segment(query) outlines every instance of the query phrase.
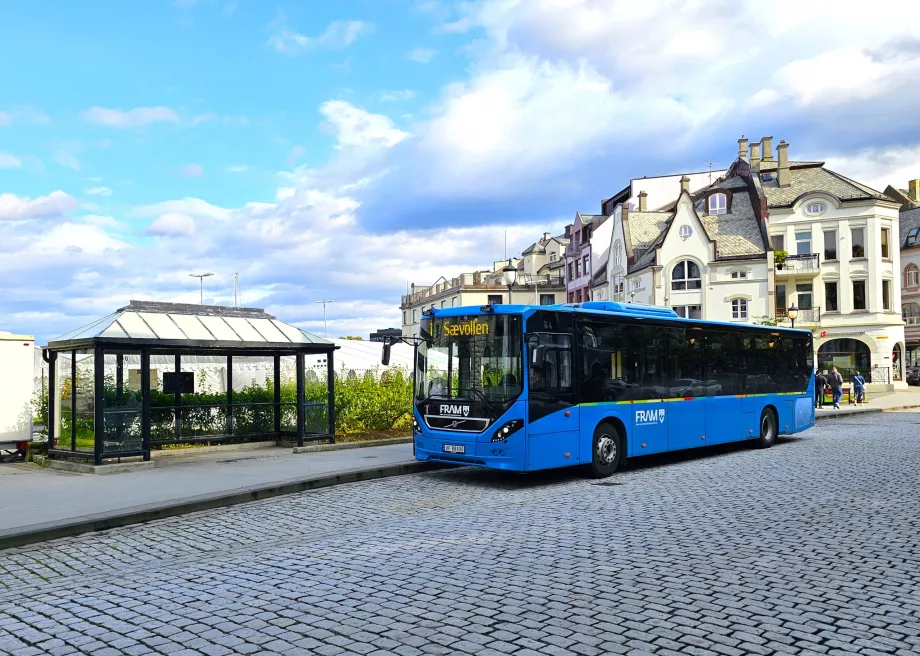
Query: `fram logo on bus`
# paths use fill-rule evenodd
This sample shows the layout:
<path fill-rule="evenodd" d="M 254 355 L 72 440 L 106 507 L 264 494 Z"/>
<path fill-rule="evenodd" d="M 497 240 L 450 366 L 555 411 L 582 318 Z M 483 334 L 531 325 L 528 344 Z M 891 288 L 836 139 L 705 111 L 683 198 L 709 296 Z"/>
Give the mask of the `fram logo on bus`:
<path fill-rule="evenodd" d="M 440 415 L 461 416 L 465 417 L 469 415 L 470 410 L 470 406 L 452 405 L 442 404 L 440 407 Z"/>
<path fill-rule="evenodd" d="M 653 410 L 636 410 L 636 414 L 635 421 L 636 425 L 652 425 L 665 422 L 665 407 Z"/>

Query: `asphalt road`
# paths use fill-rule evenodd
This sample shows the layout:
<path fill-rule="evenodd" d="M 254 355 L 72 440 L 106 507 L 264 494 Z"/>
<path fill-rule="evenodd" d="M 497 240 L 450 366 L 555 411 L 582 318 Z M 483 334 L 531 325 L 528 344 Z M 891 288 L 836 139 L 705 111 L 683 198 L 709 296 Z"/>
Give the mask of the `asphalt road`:
<path fill-rule="evenodd" d="M 353 484 L 0 552 L 0 653 L 29 654 L 368 654 L 581 655 L 608 654 L 918 654 L 920 644 L 920 413 L 890 413 L 837 419 L 764 451 L 735 446 L 633 462 L 628 471 L 599 483 L 569 471 L 525 476 L 466 470 L 453 470 Z"/>

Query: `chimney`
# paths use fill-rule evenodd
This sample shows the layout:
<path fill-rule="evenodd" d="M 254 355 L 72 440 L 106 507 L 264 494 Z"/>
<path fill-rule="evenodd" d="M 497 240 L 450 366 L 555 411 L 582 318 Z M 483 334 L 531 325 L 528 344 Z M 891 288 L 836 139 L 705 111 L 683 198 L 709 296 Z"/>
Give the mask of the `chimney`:
<path fill-rule="evenodd" d="M 773 136 L 763 137 L 761 141 L 762 149 L 762 161 L 767 162 L 773 162 L 772 142 Z"/>
<path fill-rule="evenodd" d="M 638 194 L 639 208 L 639 212 L 647 212 L 647 193 L 643 190 Z"/>
<path fill-rule="evenodd" d="M 543 235 L 543 240 L 544 242 L 548 242 L 550 238 L 550 233 L 548 232 L 544 232 Z"/>
<path fill-rule="evenodd" d="M 782 139 L 777 147 L 778 160 L 777 177 L 777 182 L 780 187 L 787 187 L 791 185 L 791 176 L 788 159 L 788 144 Z"/>
<path fill-rule="evenodd" d="M 681 188 L 682 193 L 685 192 L 689 194 L 690 191 L 689 186 L 690 180 L 688 176 L 684 175 L 680 180 Z"/>
<path fill-rule="evenodd" d="M 909 180 L 908 187 L 909 195 L 912 200 L 916 203 L 920 203 L 920 179 Z"/>
<path fill-rule="evenodd" d="M 738 141 L 738 159 L 745 160 L 747 157 L 748 140 L 742 136 Z"/>
<path fill-rule="evenodd" d="M 760 163 L 761 159 L 760 150 L 760 142 L 755 142 L 750 144 L 750 158 L 749 162 L 752 170 L 759 170 Z"/>

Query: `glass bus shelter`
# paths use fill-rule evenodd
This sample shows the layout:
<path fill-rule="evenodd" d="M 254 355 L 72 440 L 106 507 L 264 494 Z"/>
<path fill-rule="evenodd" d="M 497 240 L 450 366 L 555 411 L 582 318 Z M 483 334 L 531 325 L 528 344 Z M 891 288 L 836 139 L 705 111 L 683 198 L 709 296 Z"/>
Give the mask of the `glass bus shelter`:
<path fill-rule="evenodd" d="M 111 459 L 140 456 L 149 461 L 152 446 L 233 441 L 289 440 L 300 446 L 309 441 L 334 441 L 334 344 L 279 320 L 260 309 L 133 301 L 110 315 L 49 342 L 42 352 L 49 369 L 49 457 L 92 460 L 96 465 Z"/>

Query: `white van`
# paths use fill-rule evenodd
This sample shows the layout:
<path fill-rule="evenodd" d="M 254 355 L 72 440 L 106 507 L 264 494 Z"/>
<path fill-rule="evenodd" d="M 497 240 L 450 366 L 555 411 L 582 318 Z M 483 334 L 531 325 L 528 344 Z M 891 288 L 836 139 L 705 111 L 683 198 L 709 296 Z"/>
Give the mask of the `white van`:
<path fill-rule="evenodd" d="M 5 452 L 14 452 L 25 448 L 25 443 L 31 441 L 32 423 L 32 410 L 31 403 L 34 386 L 34 337 L 30 335 L 19 335 L 8 332 L 0 331 L 0 461 Z"/>

